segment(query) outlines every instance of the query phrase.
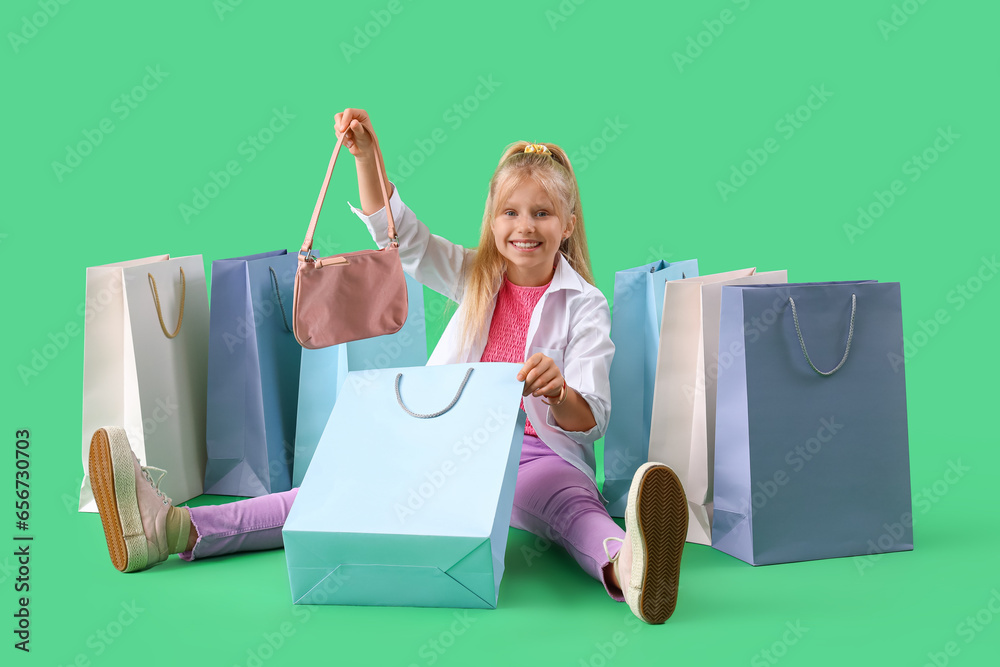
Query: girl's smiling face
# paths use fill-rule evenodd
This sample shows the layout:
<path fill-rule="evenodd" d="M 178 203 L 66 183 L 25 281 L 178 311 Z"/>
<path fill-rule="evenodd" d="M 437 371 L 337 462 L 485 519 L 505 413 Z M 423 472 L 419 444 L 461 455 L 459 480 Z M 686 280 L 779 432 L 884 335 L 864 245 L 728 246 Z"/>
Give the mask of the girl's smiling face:
<path fill-rule="evenodd" d="M 499 208 L 491 227 L 498 250 L 507 261 L 507 278 L 516 285 L 527 286 L 541 286 L 547 284 L 553 276 L 556 255 L 562 241 L 570 236 L 575 225 L 575 215 L 570 215 L 569 220 L 564 221 L 559 218 L 556 207 L 547 193 L 534 179 L 528 178 L 512 192 L 504 205 Z"/>

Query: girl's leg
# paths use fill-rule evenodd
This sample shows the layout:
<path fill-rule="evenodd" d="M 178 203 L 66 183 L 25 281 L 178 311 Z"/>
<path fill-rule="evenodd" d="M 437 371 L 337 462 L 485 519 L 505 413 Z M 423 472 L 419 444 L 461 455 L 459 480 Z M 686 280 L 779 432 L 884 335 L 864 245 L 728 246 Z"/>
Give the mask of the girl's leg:
<path fill-rule="evenodd" d="M 680 564 L 686 539 L 688 523 L 688 503 L 680 480 L 669 467 L 661 463 L 649 462 L 639 467 L 631 482 L 625 513 L 625 537 L 620 549 L 612 559 L 615 577 L 624 593 L 626 601 L 635 615 L 648 623 L 657 624 L 665 622 L 675 609 L 679 584 Z"/>
<path fill-rule="evenodd" d="M 666 465 L 649 462 L 640 467 L 633 479 L 625 515 L 626 530 L 622 531 L 607 513 L 590 478 L 553 452 L 538 439 L 528 435 L 523 443 L 511 524 L 546 537 L 563 546 L 591 576 L 601 581 L 612 598 L 626 601 L 635 615 L 649 623 L 663 623 L 673 613 L 677 598 L 680 562 L 687 533 L 688 511 L 686 498 L 678 478 Z M 616 546 L 608 550 L 609 541 Z"/>
<path fill-rule="evenodd" d="M 596 487 L 587 475 L 556 454 L 536 437 L 526 436 L 524 440 L 516 485 L 511 525 L 523 529 L 550 540 L 565 548 L 588 574 L 603 583 L 608 593 L 613 599 L 621 601 L 625 599 L 610 562 L 618 551 L 625 534 L 609 515 L 599 497 Z M 605 538 L 617 538 L 610 545 L 610 554 L 604 551 Z"/>
<path fill-rule="evenodd" d="M 179 554 L 181 558 L 188 561 L 231 553 L 279 548 L 283 546 L 281 530 L 298 490 L 287 491 L 216 506 L 188 507 L 192 526 L 188 550 Z"/>
<path fill-rule="evenodd" d="M 291 491 L 215 507 L 177 508 L 159 489 L 159 481 L 166 472 L 157 468 L 141 465 L 132 451 L 125 430 L 119 427 L 106 427 L 97 430 L 92 437 L 88 465 L 92 488 L 100 515 L 112 564 L 122 572 L 141 571 L 164 561 L 172 553 L 185 552 L 180 556 L 186 560 L 242 551 L 282 547 L 281 529 L 297 491 Z"/>

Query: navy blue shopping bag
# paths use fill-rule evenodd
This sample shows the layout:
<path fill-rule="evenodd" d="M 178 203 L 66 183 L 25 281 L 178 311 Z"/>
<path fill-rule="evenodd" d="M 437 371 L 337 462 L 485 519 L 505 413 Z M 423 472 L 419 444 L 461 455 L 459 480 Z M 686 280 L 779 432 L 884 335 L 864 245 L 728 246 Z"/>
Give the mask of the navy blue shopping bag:
<path fill-rule="evenodd" d="M 908 550 L 913 548 L 907 424 L 900 287 L 898 283 L 847 282 L 831 283 L 724 287 L 721 306 L 713 529 L 713 547 L 755 565 Z"/>

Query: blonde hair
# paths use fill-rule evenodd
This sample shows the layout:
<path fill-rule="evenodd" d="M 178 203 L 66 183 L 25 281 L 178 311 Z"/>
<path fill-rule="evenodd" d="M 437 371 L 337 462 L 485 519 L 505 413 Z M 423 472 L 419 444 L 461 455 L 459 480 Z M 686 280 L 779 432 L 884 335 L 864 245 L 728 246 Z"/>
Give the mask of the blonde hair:
<path fill-rule="evenodd" d="M 517 141 L 506 148 L 490 181 L 477 252 L 466 270 L 466 281 L 462 302 L 465 307 L 465 315 L 461 325 L 461 342 L 464 347 L 481 334 L 494 298 L 498 292 L 507 269 L 506 260 L 497 248 L 492 228 L 495 217 L 517 187 L 531 177 L 553 201 L 559 219 L 567 226 L 572 215 L 576 217 L 575 226 L 570 236 L 561 242 L 559 249 L 573 269 L 589 283 L 594 284 L 577 181 L 569 159 L 564 150 L 555 144 L 541 144 L 549 148 L 549 154 L 542 152 L 525 153 L 524 149 L 530 142 Z"/>

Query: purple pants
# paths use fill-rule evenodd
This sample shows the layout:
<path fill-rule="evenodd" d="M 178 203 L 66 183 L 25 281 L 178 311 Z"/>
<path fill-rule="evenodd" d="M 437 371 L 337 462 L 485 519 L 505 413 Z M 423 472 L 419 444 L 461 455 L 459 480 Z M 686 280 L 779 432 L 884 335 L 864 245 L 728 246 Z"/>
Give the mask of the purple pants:
<path fill-rule="evenodd" d="M 538 438 L 529 435 L 524 437 L 520 459 L 511 520 L 512 527 L 526 530 L 565 548 L 588 574 L 602 582 L 611 597 L 620 601 L 624 599 L 620 590 L 611 582 L 609 562 L 603 547 L 604 539 L 610 537 L 624 538 L 624 532 L 611 518 L 600 500 L 597 489 L 588 476 L 555 453 Z M 281 530 L 297 492 L 293 490 L 221 505 L 190 508 L 191 520 L 199 535 L 193 550 L 179 554 L 183 560 L 192 560 L 236 552 L 279 548 L 283 546 Z M 613 541 L 609 547 L 613 556 L 621 544 Z"/>

